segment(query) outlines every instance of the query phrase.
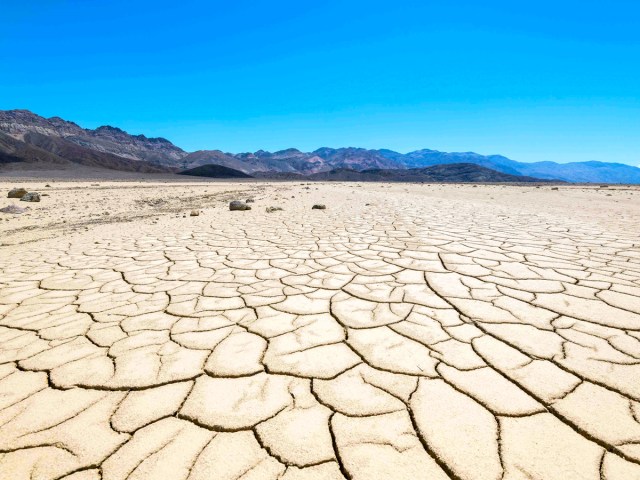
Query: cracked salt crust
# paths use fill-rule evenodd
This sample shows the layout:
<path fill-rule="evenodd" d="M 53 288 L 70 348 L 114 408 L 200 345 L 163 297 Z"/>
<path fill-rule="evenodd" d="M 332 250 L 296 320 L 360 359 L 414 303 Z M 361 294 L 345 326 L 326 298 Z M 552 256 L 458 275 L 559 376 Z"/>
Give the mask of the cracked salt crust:
<path fill-rule="evenodd" d="M 28 216 L 0 223 L 6 245 L 0 249 L 0 479 L 231 479 L 568 479 L 621 480 L 640 478 L 640 189 L 610 188 L 606 199 L 595 188 L 563 187 L 556 193 L 544 187 L 313 184 L 311 191 L 294 183 L 103 183 L 97 189 L 81 182 L 60 182 Z M 247 212 L 228 212 L 228 195 L 256 197 L 256 208 Z M 204 214 L 185 218 L 175 213 L 195 206 Z M 267 215 L 260 206 L 278 203 L 285 210 Z M 49 213 L 55 207 L 72 225 L 64 225 Z M 115 211 L 108 219 L 95 220 L 97 209 Z M 327 203 L 327 211 L 310 211 L 313 203 Z M 87 209 L 75 209 L 80 193 Z"/>

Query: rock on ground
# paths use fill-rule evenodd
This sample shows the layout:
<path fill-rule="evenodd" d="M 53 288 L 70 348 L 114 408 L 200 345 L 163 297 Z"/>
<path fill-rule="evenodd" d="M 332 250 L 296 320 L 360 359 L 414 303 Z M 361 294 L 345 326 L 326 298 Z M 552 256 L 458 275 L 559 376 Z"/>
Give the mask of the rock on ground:
<path fill-rule="evenodd" d="M 239 201 L 231 201 L 229 205 L 229 209 L 232 211 L 240 211 L 251 210 L 251 206 L 247 205 L 245 202 Z"/>
<path fill-rule="evenodd" d="M 40 202 L 41 198 L 39 193 L 35 192 L 29 192 L 20 198 L 21 201 L 30 202 Z"/>
<path fill-rule="evenodd" d="M 29 192 L 26 189 L 22 188 L 14 188 L 10 190 L 8 194 L 8 198 L 16 198 L 20 199 L 21 198 Z"/>

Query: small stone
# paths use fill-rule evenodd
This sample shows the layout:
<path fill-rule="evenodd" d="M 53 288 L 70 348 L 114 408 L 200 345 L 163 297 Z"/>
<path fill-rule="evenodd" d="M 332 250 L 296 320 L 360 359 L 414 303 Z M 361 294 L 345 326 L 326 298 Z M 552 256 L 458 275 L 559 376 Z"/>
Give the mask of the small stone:
<path fill-rule="evenodd" d="M 551 190 L 559 190 L 559 188 L 557 187 L 552 187 Z"/>
<path fill-rule="evenodd" d="M 245 203 L 253 203 L 256 201 L 252 198 L 248 198 Z"/>
<path fill-rule="evenodd" d="M 15 188 L 11 190 L 10 190 L 8 194 L 8 198 L 21 198 L 27 194 L 28 192 L 26 189 L 22 188 Z"/>
<path fill-rule="evenodd" d="M 190 216 L 199 216 L 200 212 L 197 210 L 193 210 L 190 212 Z"/>
<path fill-rule="evenodd" d="M 21 201 L 32 202 L 40 202 L 41 198 L 40 199 L 40 194 L 36 192 L 30 192 L 20 198 Z"/>
<path fill-rule="evenodd" d="M 326 209 L 326 206 L 323 204 L 316 204 L 312 206 L 312 209 L 317 209 L 322 210 Z"/>
<path fill-rule="evenodd" d="M 20 207 L 16 205 L 10 205 L 1 209 L 0 208 L 0 212 L 5 213 L 13 214 L 16 215 L 24 213 L 29 209 L 26 207 Z"/>
<path fill-rule="evenodd" d="M 229 207 L 230 210 L 233 211 L 237 210 L 242 211 L 247 210 L 251 210 L 251 207 L 245 203 L 241 201 L 234 201 L 230 202 Z"/>
<path fill-rule="evenodd" d="M 271 207 L 267 207 L 266 210 L 267 213 L 272 213 L 277 211 L 281 211 L 284 209 L 280 207 L 275 207 L 269 206 Z"/>
<path fill-rule="evenodd" d="M 51 185 L 50 184 L 46 184 L 45 187 L 51 187 Z"/>

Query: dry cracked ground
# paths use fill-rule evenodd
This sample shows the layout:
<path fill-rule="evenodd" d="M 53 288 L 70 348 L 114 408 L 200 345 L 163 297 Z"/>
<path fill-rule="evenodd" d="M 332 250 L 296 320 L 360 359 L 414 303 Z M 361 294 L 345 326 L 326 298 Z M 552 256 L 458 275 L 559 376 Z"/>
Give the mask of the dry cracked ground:
<path fill-rule="evenodd" d="M 132 480 L 367 479 L 559 479 L 628 480 L 640 477 L 640 189 L 620 188 L 481 186 L 214 183 L 102 184 L 55 182 L 42 202 L 20 217 L 4 215 L 0 227 L 4 243 L 0 250 L 0 479 Z M 255 197 L 251 212 L 228 212 L 228 199 Z M 199 217 L 187 216 L 195 204 L 203 211 Z M 283 206 L 282 212 L 265 213 L 268 205 Z M 327 210 L 310 210 L 316 201 L 327 204 Z"/>

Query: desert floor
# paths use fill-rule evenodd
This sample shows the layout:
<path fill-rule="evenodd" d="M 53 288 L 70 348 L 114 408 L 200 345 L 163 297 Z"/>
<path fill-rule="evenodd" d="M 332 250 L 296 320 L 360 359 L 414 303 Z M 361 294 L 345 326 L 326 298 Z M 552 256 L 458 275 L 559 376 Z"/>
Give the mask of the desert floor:
<path fill-rule="evenodd" d="M 625 187 L 428 185 L 257 183 L 113 179 L 76 181 L 0 177 L 0 208 L 13 203 L 31 208 L 23 215 L 0 214 L 0 479 L 179 479 L 486 479 L 631 480 L 640 478 L 640 188 Z M 38 204 L 4 198 L 11 186 L 47 194 Z M 229 200 L 255 198 L 251 212 L 230 212 Z M 285 210 L 267 214 L 266 206 L 280 206 Z M 327 210 L 311 210 L 313 203 L 326 203 Z"/>

